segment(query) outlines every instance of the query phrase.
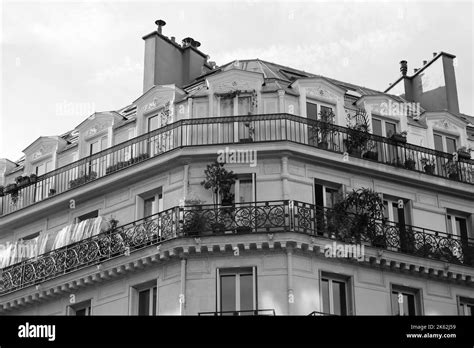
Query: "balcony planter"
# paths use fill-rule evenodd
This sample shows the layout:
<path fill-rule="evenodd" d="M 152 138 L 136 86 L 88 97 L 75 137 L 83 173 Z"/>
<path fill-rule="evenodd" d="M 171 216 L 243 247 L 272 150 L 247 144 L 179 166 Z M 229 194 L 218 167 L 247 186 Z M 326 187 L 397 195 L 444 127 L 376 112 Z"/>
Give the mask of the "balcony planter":
<path fill-rule="evenodd" d="M 243 138 L 238 141 L 241 143 L 249 143 L 253 142 L 253 139 L 251 138 Z"/>
<path fill-rule="evenodd" d="M 16 182 L 18 189 L 22 188 L 30 184 L 30 177 L 28 176 L 17 176 L 19 177 L 15 178 L 15 182 Z"/>
<path fill-rule="evenodd" d="M 378 152 L 374 151 L 368 151 L 362 156 L 365 158 L 371 160 L 377 161 L 378 159 Z"/>
<path fill-rule="evenodd" d="M 36 174 L 31 174 L 30 177 L 30 183 L 36 183 L 38 178 Z"/>
<path fill-rule="evenodd" d="M 5 190 L 4 186 L 0 186 L 0 197 L 3 197 L 4 195 L 4 188 Z"/>
<path fill-rule="evenodd" d="M 416 162 L 411 158 L 407 158 L 409 159 L 406 159 L 405 164 L 404 163 L 405 168 L 411 170 L 415 170 L 416 166 Z"/>
<path fill-rule="evenodd" d="M 435 167 L 433 166 L 435 165 L 432 165 L 428 164 L 424 166 L 425 173 L 432 175 L 434 174 Z"/>
<path fill-rule="evenodd" d="M 215 234 L 223 234 L 225 230 L 225 225 L 223 223 L 219 222 L 214 222 L 216 223 L 212 223 L 211 226 L 212 232 Z"/>
<path fill-rule="evenodd" d="M 92 171 L 88 174 L 86 174 L 76 179 L 70 181 L 69 184 L 70 188 L 74 188 L 82 185 L 97 178 L 97 173 L 93 171 Z"/>
<path fill-rule="evenodd" d="M 398 143 L 405 143 L 407 142 L 406 133 L 396 133 L 391 136 L 391 139 Z"/>
<path fill-rule="evenodd" d="M 48 197 L 50 197 L 56 194 L 56 190 L 55 189 L 51 189 L 50 188 Z"/>
<path fill-rule="evenodd" d="M 252 228 L 249 226 L 240 226 L 236 228 L 236 233 L 239 234 L 248 234 L 252 232 Z"/>
<path fill-rule="evenodd" d="M 468 150 L 462 149 L 458 149 L 457 154 L 459 159 L 464 159 L 468 160 L 471 159 L 471 154 Z"/>
<path fill-rule="evenodd" d="M 328 142 L 326 141 L 320 141 L 322 142 L 318 142 L 318 148 L 324 149 L 327 150 L 329 146 L 328 147 Z"/>
<path fill-rule="evenodd" d="M 459 180 L 459 168 L 457 162 L 454 162 L 450 160 L 446 163 L 444 165 L 448 178 L 454 180 Z"/>
<path fill-rule="evenodd" d="M 18 198 L 18 187 L 16 183 L 11 183 L 13 184 L 8 184 L 4 189 L 4 194 L 7 195 L 9 194 L 13 203 L 17 203 L 16 202 Z"/>

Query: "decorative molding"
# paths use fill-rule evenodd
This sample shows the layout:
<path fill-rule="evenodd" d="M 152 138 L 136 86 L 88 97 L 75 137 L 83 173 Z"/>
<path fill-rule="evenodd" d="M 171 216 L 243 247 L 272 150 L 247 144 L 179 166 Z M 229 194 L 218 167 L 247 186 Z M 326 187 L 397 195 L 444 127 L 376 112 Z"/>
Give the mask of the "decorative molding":
<path fill-rule="evenodd" d="M 146 113 L 164 106 L 168 103 L 170 102 L 170 97 L 171 96 L 168 95 L 164 96 L 155 96 L 151 102 L 147 104 L 145 104 L 142 108 L 143 113 Z"/>
<path fill-rule="evenodd" d="M 31 160 L 34 161 L 46 155 L 48 155 L 52 153 L 54 149 L 55 145 L 54 144 L 48 145 L 44 145 L 44 144 L 40 146 L 38 150 L 31 154 Z"/>
<path fill-rule="evenodd" d="M 458 127 L 457 127 L 452 123 L 445 119 L 441 120 L 440 120 L 434 123 L 433 122 L 433 127 L 435 127 L 439 129 L 451 130 L 456 131 L 458 130 Z"/>
<path fill-rule="evenodd" d="M 249 83 L 244 81 L 240 81 L 235 80 L 231 81 L 226 81 L 219 83 L 214 86 L 214 92 L 217 93 L 227 93 L 238 90 L 245 91 L 251 91 L 255 88 Z"/>
<path fill-rule="evenodd" d="M 306 87 L 305 90 L 307 96 L 312 96 L 318 98 L 324 98 L 333 100 L 337 102 L 341 100 L 341 97 L 332 92 L 321 85 L 320 85 L 316 87 Z"/>
<path fill-rule="evenodd" d="M 108 122 L 98 122 L 92 127 L 86 131 L 85 137 L 88 138 L 92 137 L 99 133 L 103 131 L 110 126 Z"/>

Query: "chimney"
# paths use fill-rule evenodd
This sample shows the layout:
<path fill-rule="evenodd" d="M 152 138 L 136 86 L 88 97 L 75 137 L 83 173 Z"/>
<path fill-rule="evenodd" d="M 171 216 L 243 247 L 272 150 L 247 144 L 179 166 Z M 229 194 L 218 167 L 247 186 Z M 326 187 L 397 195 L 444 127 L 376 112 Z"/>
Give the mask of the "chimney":
<path fill-rule="evenodd" d="M 158 20 L 154 22 L 158 26 L 157 30 L 143 37 L 145 44 L 144 73 L 143 93 L 156 85 L 174 84 L 179 87 L 185 86 L 202 74 L 202 69 L 205 65 L 207 61 L 206 55 L 197 49 L 201 44 L 190 37 L 183 39 L 183 47 L 176 43 L 174 37 L 168 38 L 162 35 L 162 28 L 166 23 L 162 20 Z"/>
<path fill-rule="evenodd" d="M 170 38 L 172 42 L 176 43 L 176 40 L 174 36 L 171 36 Z"/>
<path fill-rule="evenodd" d="M 406 76 L 407 72 L 407 62 L 406 60 L 402 60 L 401 62 L 400 60 L 400 70 L 402 74 L 402 76 Z"/>
<path fill-rule="evenodd" d="M 166 22 L 164 20 L 158 19 L 160 20 L 155 21 L 155 23 L 158 27 L 157 30 L 158 34 L 162 35 L 162 27 L 166 25 Z"/>

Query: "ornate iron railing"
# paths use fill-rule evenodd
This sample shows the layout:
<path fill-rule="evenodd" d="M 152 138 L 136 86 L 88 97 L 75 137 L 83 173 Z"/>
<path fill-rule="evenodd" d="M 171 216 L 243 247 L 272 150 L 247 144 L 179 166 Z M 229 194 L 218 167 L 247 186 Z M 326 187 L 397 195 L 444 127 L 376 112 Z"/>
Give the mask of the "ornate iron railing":
<path fill-rule="evenodd" d="M 423 257 L 470 266 L 474 266 L 474 240 L 424 228 L 381 220 L 370 220 L 363 216 L 350 213 L 342 214 L 330 209 L 323 208 L 307 203 L 286 200 L 278 201 L 255 202 L 228 206 L 201 205 L 172 208 L 151 216 L 113 229 L 64 247 L 50 251 L 33 259 L 28 259 L 3 269 L 1 277 L 3 284 L 0 294 L 4 294 L 43 282 L 123 255 L 179 237 L 198 237 L 212 235 L 222 235 L 285 232 L 295 232 L 323 238 L 341 241 L 348 243 L 362 243 L 376 247 Z"/>
<path fill-rule="evenodd" d="M 275 316 L 275 310 L 273 309 L 257 309 L 255 310 L 247 310 L 231 311 L 209 312 L 200 312 L 199 311 L 198 316 Z"/>
<path fill-rule="evenodd" d="M 344 160 L 345 154 L 414 171 L 425 173 L 466 183 L 474 184 L 474 160 L 460 158 L 456 160 L 453 155 L 410 144 L 398 142 L 389 138 L 358 132 L 347 128 L 288 114 L 267 114 L 229 117 L 216 117 L 181 120 L 114 146 L 110 148 L 67 165 L 34 179 L 22 181 L 19 185 L 6 187 L 5 197 L 0 197 L 0 215 L 5 215 L 111 174 L 178 148 L 205 145 L 289 141 L 339 153 Z M 363 149 L 354 147 L 354 139 L 363 139 L 365 143 Z"/>

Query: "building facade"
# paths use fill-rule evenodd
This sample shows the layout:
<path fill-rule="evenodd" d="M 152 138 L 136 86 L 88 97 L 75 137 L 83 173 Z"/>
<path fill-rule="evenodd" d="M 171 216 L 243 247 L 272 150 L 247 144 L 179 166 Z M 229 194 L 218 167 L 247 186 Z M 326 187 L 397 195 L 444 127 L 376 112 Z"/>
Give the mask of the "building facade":
<path fill-rule="evenodd" d="M 452 55 L 440 51 L 409 77 L 406 61 L 401 61 L 401 76 L 384 93 L 257 59 L 236 61 L 218 67 L 199 49 L 200 43 L 188 37 L 180 44 L 163 34 L 164 21 L 157 21 L 158 29 L 145 37 L 144 93 L 132 103 L 116 111 L 96 112 L 66 134 L 40 137 L 24 150 L 24 157 L 16 162 L 0 159 L 0 262 L 1 272 L 0 313 L 6 315 L 195 315 L 199 314 L 356 315 L 473 315 L 474 301 L 474 163 L 471 152 L 474 147 L 474 117 L 459 113 Z M 226 158 L 223 168 L 236 174 L 226 201 L 202 184 L 207 166 L 219 159 Z M 379 202 L 380 215 L 371 215 L 375 210 L 359 211 L 353 201 L 342 215 L 339 209 L 351 196 L 359 202 L 370 196 Z"/>

